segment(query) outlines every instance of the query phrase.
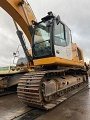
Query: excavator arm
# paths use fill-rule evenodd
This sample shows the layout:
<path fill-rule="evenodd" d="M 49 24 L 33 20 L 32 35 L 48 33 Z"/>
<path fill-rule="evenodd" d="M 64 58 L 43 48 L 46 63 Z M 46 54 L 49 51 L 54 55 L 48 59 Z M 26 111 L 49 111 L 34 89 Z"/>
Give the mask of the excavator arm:
<path fill-rule="evenodd" d="M 0 4 L 1 8 L 2 8 L 15 20 L 22 29 L 26 35 L 30 43 L 31 43 L 31 34 L 29 30 L 29 28 L 32 24 L 31 20 L 32 22 L 32 20 L 36 20 L 35 16 L 29 4 L 27 3 L 23 0 L 0 0 Z"/>

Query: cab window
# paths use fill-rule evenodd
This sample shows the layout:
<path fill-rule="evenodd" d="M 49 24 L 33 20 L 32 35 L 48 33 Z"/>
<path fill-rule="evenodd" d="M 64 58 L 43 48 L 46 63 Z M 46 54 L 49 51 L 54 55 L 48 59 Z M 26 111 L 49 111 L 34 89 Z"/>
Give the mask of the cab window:
<path fill-rule="evenodd" d="M 55 41 L 55 45 L 64 46 L 66 46 L 65 36 L 64 31 L 64 25 L 60 23 L 57 25 L 55 22 L 55 32 L 54 37 Z"/>
<path fill-rule="evenodd" d="M 54 35 L 55 45 L 62 46 L 67 46 L 68 45 L 70 40 L 69 41 L 70 37 L 70 32 L 69 28 L 61 23 L 58 24 L 58 26 L 55 22 L 55 28 Z"/>

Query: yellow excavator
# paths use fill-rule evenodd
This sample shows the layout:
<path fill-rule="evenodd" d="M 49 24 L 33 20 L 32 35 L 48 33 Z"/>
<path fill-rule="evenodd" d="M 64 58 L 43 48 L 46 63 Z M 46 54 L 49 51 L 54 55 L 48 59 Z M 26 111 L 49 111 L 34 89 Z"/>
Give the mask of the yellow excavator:
<path fill-rule="evenodd" d="M 84 63 L 84 59 L 82 51 L 76 44 L 72 42 L 71 31 L 66 24 L 64 24 L 61 20 L 59 15 L 55 16 L 52 12 L 48 12 L 48 15 L 42 18 L 40 22 L 36 22 L 36 19 L 33 13 L 28 4 L 27 1 L 21 0 L 0 0 L 0 5 L 7 13 L 11 15 L 11 16 L 15 21 L 15 25 L 17 29 L 17 34 L 19 38 L 24 51 L 29 64 L 29 68 L 34 68 L 34 72 L 29 72 L 23 75 L 23 76 L 20 80 L 17 90 L 18 97 L 25 103 L 30 106 L 39 107 L 39 108 L 48 110 L 53 108 L 68 98 L 82 89 L 87 86 L 87 80 L 88 82 L 87 73 Z M 24 41 L 23 33 L 18 29 L 17 24 L 17 22 L 26 35 L 31 45 L 32 49 L 32 55 L 30 55 Z"/>

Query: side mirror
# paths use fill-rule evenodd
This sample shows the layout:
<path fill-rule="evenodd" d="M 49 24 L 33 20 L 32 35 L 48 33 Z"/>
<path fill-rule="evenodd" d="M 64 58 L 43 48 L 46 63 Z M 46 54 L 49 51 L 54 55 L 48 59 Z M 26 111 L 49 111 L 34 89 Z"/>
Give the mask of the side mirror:
<path fill-rule="evenodd" d="M 56 18 L 56 20 L 57 26 L 60 22 L 60 18 L 59 14 Z"/>

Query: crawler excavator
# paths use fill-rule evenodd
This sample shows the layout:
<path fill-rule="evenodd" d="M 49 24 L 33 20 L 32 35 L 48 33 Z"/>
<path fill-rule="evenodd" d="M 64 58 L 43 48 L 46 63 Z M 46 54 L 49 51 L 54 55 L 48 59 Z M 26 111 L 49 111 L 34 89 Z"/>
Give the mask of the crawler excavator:
<path fill-rule="evenodd" d="M 26 2 L 23 0 L 0 0 L 0 6 L 10 14 L 13 19 L 17 22 L 25 33 L 28 39 L 31 44 L 32 50 L 32 57 L 29 53 L 24 42 L 23 36 L 22 32 L 18 29 L 16 24 L 17 32 L 17 34 L 20 40 L 21 44 L 23 48 L 28 61 L 29 65 L 30 68 L 34 67 L 34 71 L 33 72 L 29 72 L 23 75 L 23 76 L 20 80 L 17 90 L 18 96 L 23 102 L 30 106 L 39 107 L 39 108 L 48 110 L 53 108 L 68 98 L 82 89 L 87 86 L 88 82 L 87 73 L 84 63 L 83 53 L 81 49 L 74 43 L 72 42 L 71 31 L 66 24 L 65 24 L 61 21 L 60 16 L 55 16 L 52 12 L 48 12 L 48 15 L 42 18 L 40 22 L 36 22 L 33 17 L 28 14 L 29 13 L 33 13 L 30 11 L 26 12 L 26 6 L 25 8 Z M 23 15 L 22 12 L 20 12 L 23 11 Z"/>

